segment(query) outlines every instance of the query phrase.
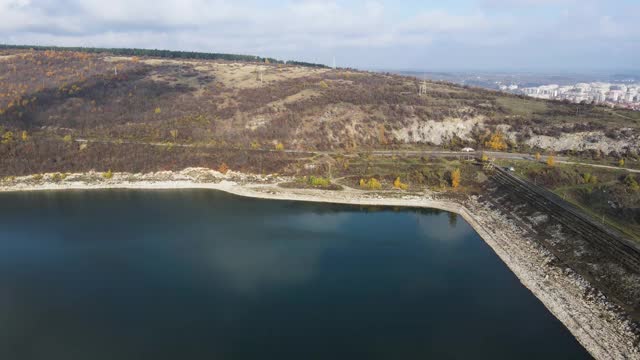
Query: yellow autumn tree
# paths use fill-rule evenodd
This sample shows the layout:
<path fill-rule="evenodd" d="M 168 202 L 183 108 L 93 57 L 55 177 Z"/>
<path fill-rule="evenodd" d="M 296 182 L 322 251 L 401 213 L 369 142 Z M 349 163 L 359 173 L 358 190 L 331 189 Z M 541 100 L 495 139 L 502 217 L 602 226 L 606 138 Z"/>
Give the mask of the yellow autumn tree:
<path fill-rule="evenodd" d="M 541 154 L 538 152 L 536 152 L 535 157 L 536 161 L 540 161 L 541 157 Z"/>
<path fill-rule="evenodd" d="M 381 184 L 378 180 L 374 178 L 371 178 L 367 181 L 363 180 L 365 179 L 360 179 L 360 187 L 366 189 L 372 190 L 376 190 L 381 189 L 382 185 Z"/>
<path fill-rule="evenodd" d="M 546 163 L 549 167 L 553 167 L 555 164 L 555 159 L 553 155 L 551 155 L 547 157 L 547 159 Z"/>
<path fill-rule="evenodd" d="M 493 150 L 499 150 L 499 151 L 507 149 L 507 145 L 502 132 L 498 131 L 491 136 L 490 140 L 485 143 L 485 147 L 486 146 Z"/>
<path fill-rule="evenodd" d="M 451 184 L 452 188 L 457 188 L 460 184 L 461 177 L 461 173 L 460 169 L 456 169 L 452 171 L 451 176 Z"/>
<path fill-rule="evenodd" d="M 22 131 L 21 137 L 22 141 L 27 141 L 29 137 L 27 131 Z"/>
<path fill-rule="evenodd" d="M 229 168 L 226 163 L 223 162 L 219 167 L 218 170 L 220 173 L 225 174 L 229 171 Z"/>
<path fill-rule="evenodd" d="M 281 151 L 284 150 L 284 144 L 283 146 L 282 142 L 278 142 L 275 146 L 275 148 L 277 151 Z"/>
<path fill-rule="evenodd" d="M 621 158 L 618 163 L 619 168 L 620 167 L 624 167 L 625 165 L 625 160 Z"/>
<path fill-rule="evenodd" d="M 394 185 L 395 188 L 403 190 L 407 190 L 408 189 L 408 185 L 401 182 L 400 177 L 397 177 L 394 181 L 393 185 Z"/>

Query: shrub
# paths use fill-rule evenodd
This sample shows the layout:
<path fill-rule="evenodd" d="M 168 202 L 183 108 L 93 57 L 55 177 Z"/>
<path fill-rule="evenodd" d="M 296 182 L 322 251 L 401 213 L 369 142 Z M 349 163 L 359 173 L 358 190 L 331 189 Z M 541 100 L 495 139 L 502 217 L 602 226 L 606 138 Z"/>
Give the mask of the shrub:
<path fill-rule="evenodd" d="M 223 162 L 219 167 L 218 170 L 220 173 L 225 174 L 229 171 L 229 168 L 226 163 Z"/>
<path fill-rule="evenodd" d="M 553 167 L 555 164 L 555 160 L 553 155 L 551 155 L 547 157 L 547 159 L 546 163 L 549 167 Z"/>
<path fill-rule="evenodd" d="M 284 149 L 284 145 L 280 142 L 279 142 L 275 145 L 275 149 L 279 151 L 285 150 Z"/>
<path fill-rule="evenodd" d="M 170 130 L 170 132 L 169 132 L 174 141 L 177 139 L 179 133 L 177 129 L 172 129 L 174 130 Z"/>
<path fill-rule="evenodd" d="M 624 167 L 625 165 L 625 161 L 622 157 L 618 162 L 618 166 L 620 167 Z"/>
<path fill-rule="evenodd" d="M 640 186 L 635 178 L 630 174 L 626 176 L 623 181 L 625 185 L 633 191 L 640 191 Z"/>
<path fill-rule="evenodd" d="M 331 185 L 331 184 L 330 180 L 325 178 L 313 176 L 310 176 L 308 180 L 309 185 L 315 186 L 318 187 L 327 187 Z"/>
<path fill-rule="evenodd" d="M 103 173 L 102 176 L 103 178 L 107 179 L 111 179 L 113 176 L 113 174 L 110 168 L 108 171 Z"/>
<path fill-rule="evenodd" d="M 11 131 L 7 131 L 7 132 L 3 134 L 2 139 L 2 143 L 4 144 L 11 143 L 13 140 L 13 134 Z"/>
<path fill-rule="evenodd" d="M 73 140 L 72 136 L 68 134 L 63 137 L 63 141 L 66 143 L 71 143 Z"/>
<path fill-rule="evenodd" d="M 373 190 L 377 190 L 381 189 L 382 185 L 381 184 L 378 180 L 374 178 L 370 178 L 367 182 L 363 179 L 360 180 L 360 187 L 366 189 Z"/>
<path fill-rule="evenodd" d="M 394 181 L 393 185 L 394 185 L 395 188 L 403 190 L 407 190 L 408 189 L 408 185 L 401 182 L 400 177 L 397 177 Z"/>
<path fill-rule="evenodd" d="M 481 157 L 481 161 L 484 162 L 488 162 L 489 158 L 487 157 L 489 156 L 484 153 L 482 153 Z"/>

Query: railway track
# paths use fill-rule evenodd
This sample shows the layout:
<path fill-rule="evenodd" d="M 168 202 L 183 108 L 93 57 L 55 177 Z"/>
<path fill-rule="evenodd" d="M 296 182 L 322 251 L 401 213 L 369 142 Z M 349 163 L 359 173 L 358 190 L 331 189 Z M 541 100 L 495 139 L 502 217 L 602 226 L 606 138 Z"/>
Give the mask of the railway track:
<path fill-rule="evenodd" d="M 635 273 L 640 273 L 640 246 L 631 240 L 599 223 L 570 204 L 565 202 L 556 195 L 547 190 L 516 177 L 503 169 L 495 168 L 494 181 L 513 192 L 520 198 L 561 225 L 565 231 L 568 230 L 603 253 L 610 255 L 613 259 L 626 266 Z"/>

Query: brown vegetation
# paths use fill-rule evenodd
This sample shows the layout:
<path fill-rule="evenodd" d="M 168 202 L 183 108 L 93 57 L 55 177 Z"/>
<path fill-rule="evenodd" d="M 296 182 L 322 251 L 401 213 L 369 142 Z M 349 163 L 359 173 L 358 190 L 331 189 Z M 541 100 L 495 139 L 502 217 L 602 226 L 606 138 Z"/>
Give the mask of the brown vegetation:
<path fill-rule="evenodd" d="M 115 170 L 159 170 L 197 164 L 216 168 L 223 160 L 234 169 L 251 169 L 259 171 L 286 171 L 295 155 L 266 154 L 267 150 L 339 150 L 351 152 L 379 148 L 394 148 L 405 145 L 429 146 L 429 143 L 412 143 L 396 135 L 415 122 L 422 124 L 429 121 L 485 119 L 484 127 L 477 127 L 468 138 L 453 136 L 442 146 L 456 148 L 466 145 L 485 145 L 492 150 L 504 150 L 523 145 L 514 143 L 496 126 L 507 123 L 515 131 L 526 133 L 572 132 L 581 129 L 579 124 L 560 128 L 553 122 L 556 115 L 564 120 L 572 114 L 565 109 L 568 105 L 535 101 L 531 111 L 524 112 L 514 104 L 530 105 L 529 101 L 480 89 L 469 89 L 449 84 L 430 82 L 425 96 L 418 96 L 416 80 L 400 76 L 352 71 L 303 68 L 291 65 L 260 63 L 265 81 L 255 78 L 256 64 L 239 64 L 216 60 L 187 60 L 114 57 L 107 54 L 51 51 L 3 50 L 14 56 L 0 60 L 0 172 L 2 176 L 52 170 L 63 171 L 99 169 L 108 166 Z M 580 123 L 608 124 L 603 120 L 620 118 L 585 106 Z M 628 128 L 636 124 L 629 121 Z M 183 145 L 191 146 L 189 152 Z"/>

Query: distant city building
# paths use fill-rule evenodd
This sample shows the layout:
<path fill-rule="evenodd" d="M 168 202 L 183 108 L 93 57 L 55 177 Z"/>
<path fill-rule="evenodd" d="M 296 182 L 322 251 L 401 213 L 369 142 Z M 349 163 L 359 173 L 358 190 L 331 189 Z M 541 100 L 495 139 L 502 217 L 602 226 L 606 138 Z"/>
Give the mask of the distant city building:
<path fill-rule="evenodd" d="M 527 87 L 518 89 L 517 85 L 501 85 L 499 90 L 523 94 L 535 98 L 555 100 L 563 100 L 575 103 L 582 103 L 582 102 L 624 107 L 631 109 L 640 109 L 640 84 L 616 84 L 597 82 L 592 83 L 580 83 L 570 86 L 561 86 L 556 84 L 552 84 L 533 87 Z"/>

